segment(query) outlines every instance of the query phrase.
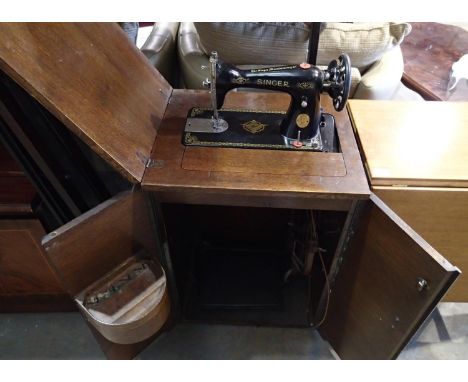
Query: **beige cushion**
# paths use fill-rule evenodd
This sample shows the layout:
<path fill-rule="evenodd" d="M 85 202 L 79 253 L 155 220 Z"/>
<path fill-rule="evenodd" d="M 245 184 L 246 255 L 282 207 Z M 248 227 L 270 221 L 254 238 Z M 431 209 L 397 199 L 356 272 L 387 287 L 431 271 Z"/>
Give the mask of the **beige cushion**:
<path fill-rule="evenodd" d="M 243 23 L 232 22 L 222 23 L 207 23 L 195 22 L 195 26 L 200 38 L 200 42 L 205 54 L 210 54 L 211 51 L 216 50 L 224 61 L 237 65 L 242 64 L 297 64 L 306 60 L 309 34 L 309 27 L 304 23 L 247 22 Z"/>
<path fill-rule="evenodd" d="M 343 51 L 350 56 L 352 66 L 358 67 L 362 71 L 367 67 L 380 59 L 385 53 L 401 43 L 406 35 L 410 34 L 411 26 L 407 23 L 393 23 L 388 22 L 384 23 L 328 23 L 320 35 L 319 46 L 317 57 L 317 62 L 324 65 L 340 55 Z"/>
<path fill-rule="evenodd" d="M 289 23 L 257 22 L 231 23 L 194 23 L 199 36 L 202 48 L 207 55 L 214 50 L 218 51 L 222 59 L 233 64 L 295 64 L 306 61 L 310 28 L 306 23 Z M 320 35 L 317 64 L 326 65 L 344 51 L 350 55 L 352 66 L 363 69 L 381 58 L 384 53 L 402 42 L 403 38 L 410 32 L 411 28 L 408 23 L 326 23 Z"/>

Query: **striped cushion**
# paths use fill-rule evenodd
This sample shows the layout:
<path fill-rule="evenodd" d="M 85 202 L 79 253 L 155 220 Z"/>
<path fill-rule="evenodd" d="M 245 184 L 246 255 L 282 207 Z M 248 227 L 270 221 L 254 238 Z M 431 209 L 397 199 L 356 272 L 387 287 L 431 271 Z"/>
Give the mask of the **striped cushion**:
<path fill-rule="evenodd" d="M 214 50 L 218 51 L 221 58 L 226 61 L 235 64 L 294 64 L 306 61 L 310 27 L 304 23 L 275 23 L 271 22 L 221 23 L 197 23 L 195 25 L 203 50 L 207 54 Z M 326 65 L 333 59 L 338 57 L 343 51 L 349 54 L 353 66 L 362 69 L 380 59 L 385 52 L 402 42 L 403 38 L 410 32 L 411 28 L 408 23 L 387 23 L 326 23 L 320 35 L 317 64 Z"/>
<path fill-rule="evenodd" d="M 328 23 L 320 35 L 319 46 L 317 57 L 318 64 L 325 64 L 337 57 L 344 51 L 350 56 L 352 65 L 359 68 L 361 72 L 367 67 L 380 59 L 384 53 L 401 43 L 406 35 L 410 34 L 411 26 L 407 23 L 392 23 L 388 22 L 384 23 Z"/>

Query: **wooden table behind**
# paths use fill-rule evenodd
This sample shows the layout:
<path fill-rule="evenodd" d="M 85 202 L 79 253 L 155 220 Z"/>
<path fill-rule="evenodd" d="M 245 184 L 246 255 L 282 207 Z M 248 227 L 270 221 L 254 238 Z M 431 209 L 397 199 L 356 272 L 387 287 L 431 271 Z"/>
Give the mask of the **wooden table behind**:
<path fill-rule="evenodd" d="M 447 88 L 452 64 L 460 59 L 464 54 L 468 54 L 468 31 L 456 26 L 437 23 L 421 22 L 423 23 L 412 23 L 412 32 L 405 39 L 401 46 L 404 59 L 404 68 L 403 82 L 409 87 L 419 93 L 427 100 L 459 101 L 463 100 L 468 101 L 468 82 L 461 81 L 453 91 L 448 92 Z"/>

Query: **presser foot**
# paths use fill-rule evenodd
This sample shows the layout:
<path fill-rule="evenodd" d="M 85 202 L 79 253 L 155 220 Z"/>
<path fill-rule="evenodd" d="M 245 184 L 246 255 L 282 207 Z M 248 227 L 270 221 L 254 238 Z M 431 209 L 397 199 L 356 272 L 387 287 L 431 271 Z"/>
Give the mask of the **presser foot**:
<path fill-rule="evenodd" d="M 302 149 L 306 148 L 318 151 L 323 151 L 323 143 L 321 138 L 320 129 L 319 129 L 314 137 L 304 140 L 296 138 L 290 138 L 283 136 L 284 143 L 286 147 L 298 149 Z"/>
<path fill-rule="evenodd" d="M 221 118 L 216 119 L 212 117 L 211 119 L 207 118 L 188 118 L 186 122 L 185 128 L 185 132 L 202 133 L 221 133 L 225 131 L 229 128 L 228 122 Z"/>

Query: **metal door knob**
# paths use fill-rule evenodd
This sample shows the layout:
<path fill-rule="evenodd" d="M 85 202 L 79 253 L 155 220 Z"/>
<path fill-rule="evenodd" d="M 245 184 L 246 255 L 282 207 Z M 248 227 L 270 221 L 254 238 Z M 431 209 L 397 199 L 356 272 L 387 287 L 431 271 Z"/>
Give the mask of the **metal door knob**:
<path fill-rule="evenodd" d="M 427 281 L 424 279 L 420 277 L 417 281 L 417 288 L 419 292 L 421 292 L 425 289 L 427 289 L 428 285 Z"/>

